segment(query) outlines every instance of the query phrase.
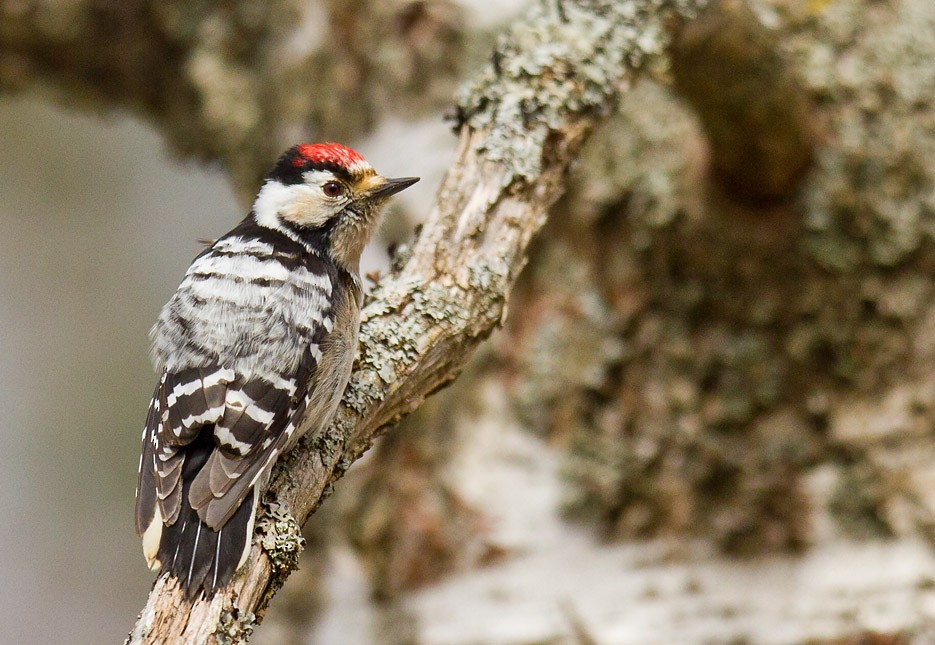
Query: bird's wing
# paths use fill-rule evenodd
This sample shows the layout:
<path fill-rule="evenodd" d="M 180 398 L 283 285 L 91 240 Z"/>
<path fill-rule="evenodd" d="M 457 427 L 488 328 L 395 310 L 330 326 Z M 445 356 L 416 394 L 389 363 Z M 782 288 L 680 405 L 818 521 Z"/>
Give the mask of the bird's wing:
<path fill-rule="evenodd" d="M 184 448 L 194 440 L 204 425 L 216 422 L 223 414 L 228 385 L 236 379 L 232 370 L 215 367 L 187 369 L 176 374 L 164 370 L 152 398 L 144 429 L 137 495 L 136 524 L 138 533 L 143 534 L 150 525 L 157 510 L 164 524 L 171 524 L 178 516 L 181 499 L 181 477 L 185 456 Z"/>
<path fill-rule="evenodd" d="M 255 380 L 244 383 L 236 389 L 229 389 L 227 403 L 224 413 L 214 427 L 215 448 L 192 482 L 188 500 L 203 522 L 215 530 L 223 526 L 236 511 L 242 501 L 257 482 L 268 473 L 272 465 L 288 444 L 307 405 L 309 384 L 317 365 L 313 354 L 309 352 L 301 374 L 290 377 L 282 376 L 275 381 Z"/>

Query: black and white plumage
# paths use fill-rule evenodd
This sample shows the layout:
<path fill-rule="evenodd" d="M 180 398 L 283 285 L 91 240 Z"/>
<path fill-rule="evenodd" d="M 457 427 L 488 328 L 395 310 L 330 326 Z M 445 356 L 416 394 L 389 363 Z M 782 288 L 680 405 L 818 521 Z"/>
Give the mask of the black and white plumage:
<path fill-rule="evenodd" d="M 338 144 L 298 145 L 285 153 L 270 172 L 247 218 L 196 258 L 152 329 L 154 362 L 160 374 L 143 431 L 135 523 L 150 568 L 171 570 L 190 596 L 203 589 L 208 594 L 228 583 L 249 552 L 257 501 L 276 459 L 306 432 L 318 432 L 330 423 L 348 380 L 356 348 L 362 295 L 359 276 L 359 256 L 377 223 L 379 206 L 391 195 L 416 182 L 417 178 L 387 179 L 376 174 L 358 153 Z"/>

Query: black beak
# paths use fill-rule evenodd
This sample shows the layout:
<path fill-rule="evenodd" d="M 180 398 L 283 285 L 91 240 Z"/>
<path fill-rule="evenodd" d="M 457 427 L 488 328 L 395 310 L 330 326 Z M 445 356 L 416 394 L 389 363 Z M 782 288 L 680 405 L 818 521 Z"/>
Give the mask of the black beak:
<path fill-rule="evenodd" d="M 403 190 L 419 181 L 419 177 L 406 177 L 400 178 L 388 179 L 384 185 L 367 195 L 367 199 L 374 200 L 381 200 L 389 197 Z"/>

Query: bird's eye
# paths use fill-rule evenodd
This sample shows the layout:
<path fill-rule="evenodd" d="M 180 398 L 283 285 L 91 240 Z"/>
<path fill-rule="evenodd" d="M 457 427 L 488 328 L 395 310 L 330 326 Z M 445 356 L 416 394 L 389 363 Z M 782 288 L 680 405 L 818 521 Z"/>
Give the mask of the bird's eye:
<path fill-rule="evenodd" d="M 330 181 L 323 184 L 322 189 L 325 195 L 332 198 L 338 197 L 342 195 L 344 191 L 343 187 L 339 182 Z"/>

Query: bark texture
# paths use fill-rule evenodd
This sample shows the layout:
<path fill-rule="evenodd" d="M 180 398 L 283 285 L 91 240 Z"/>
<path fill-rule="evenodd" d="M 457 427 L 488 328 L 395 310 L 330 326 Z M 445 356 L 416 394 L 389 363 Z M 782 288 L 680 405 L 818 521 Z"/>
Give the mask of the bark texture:
<path fill-rule="evenodd" d="M 400 272 L 380 282 L 362 316 L 359 359 L 334 425 L 320 436 L 304 441 L 279 464 L 271 481 L 266 503 L 275 509 L 258 523 L 258 536 L 243 574 L 210 600 L 186 601 L 169 575 L 159 577 L 128 642 L 201 642 L 240 637 L 258 615 L 295 565 L 300 526 L 319 505 L 329 487 L 383 430 L 417 408 L 425 397 L 454 378 L 477 345 L 502 323 L 509 290 L 525 263 L 525 252 L 562 189 L 565 172 L 591 129 L 610 110 L 620 90 L 637 69 L 664 51 L 663 14 L 672 10 L 689 17 L 700 3 L 684 0 L 680 2 L 571 2 L 538 4 L 499 42 L 489 69 L 461 93 L 457 118 L 462 137 L 457 158 L 441 187 L 437 201 Z"/>
<path fill-rule="evenodd" d="M 931 281 L 932 217 L 933 74 L 935 13 L 925 1 L 820 3 L 753 2 L 754 16 L 782 36 L 780 53 L 794 64 L 805 101 L 815 112 L 790 132 L 818 131 L 811 176 L 777 204 L 705 182 L 719 143 L 704 114 L 694 116 L 667 90 L 644 81 L 623 95 L 619 114 L 608 120 L 586 145 L 564 197 L 555 205 L 510 301 L 513 314 L 495 343 L 500 362 L 494 382 L 510 392 L 518 427 L 541 436 L 562 455 L 560 503 L 567 517 L 622 546 L 564 548 L 546 537 L 517 542 L 494 531 L 487 539 L 509 551 L 502 563 L 396 599 L 419 625 L 417 641 L 425 643 L 580 642 L 577 632 L 554 618 L 554 607 L 569 602 L 571 617 L 598 643 L 741 642 L 931 642 L 933 438 Z M 498 442 L 483 454 L 483 465 L 495 471 L 500 450 L 522 464 L 544 458 L 533 450 L 513 452 L 504 409 L 485 405 Z M 488 497 L 467 497 L 494 524 L 508 521 L 492 498 L 503 494 L 515 515 L 527 500 L 503 487 Z M 772 102 L 790 87 L 778 82 L 776 96 L 757 80 L 758 101 L 798 112 L 803 100 Z M 786 117 L 777 117 L 749 134 L 768 136 Z M 709 582 L 695 577 L 700 562 L 712 567 Z M 744 105 L 712 90 L 708 101 Z M 794 170 L 782 151 L 768 163 Z M 460 453 L 482 450 L 463 434 Z M 787 150 L 808 150 L 792 135 Z M 608 581 L 607 570 L 620 571 L 626 580 Z M 443 473 L 451 467 L 447 456 L 437 465 Z M 628 553 L 629 565 L 610 564 Z"/>

